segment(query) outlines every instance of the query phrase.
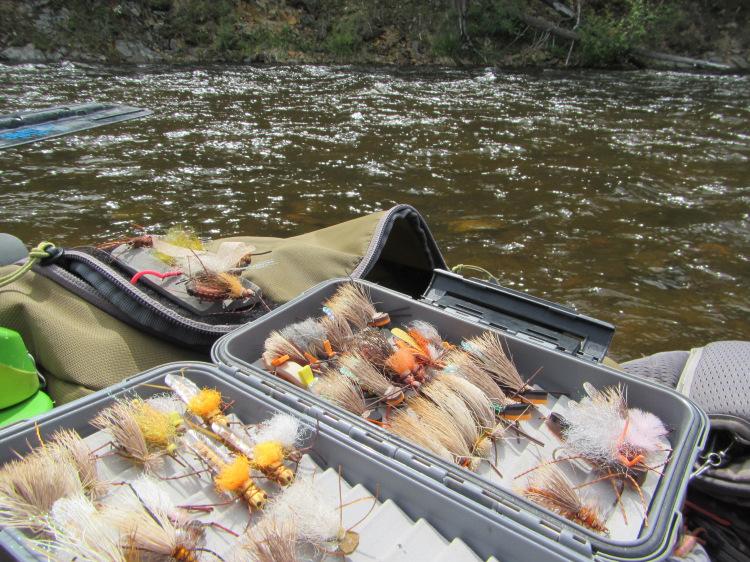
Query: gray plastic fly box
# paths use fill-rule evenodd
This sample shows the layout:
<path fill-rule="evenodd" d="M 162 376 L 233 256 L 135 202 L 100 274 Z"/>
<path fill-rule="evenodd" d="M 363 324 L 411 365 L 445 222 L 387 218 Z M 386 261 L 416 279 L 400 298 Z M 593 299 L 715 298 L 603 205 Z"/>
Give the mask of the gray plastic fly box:
<path fill-rule="evenodd" d="M 106 443 L 107 436 L 90 425 L 91 418 L 118 398 L 146 397 L 163 392 L 153 386 L 163 385 L 166 373 L 181 373 L 201 387 L 216 388 L 231 405 L 231 411 L 245 423 L 259 423 L 279 411 L 298 417 L 308 429 L 306 444 L 313 447 L 299 465 L 299 471 L 307 470 L 317 484 L 341 506 L 342 525 L 347 528 L 359 522 L 354 528 L 360 535 L 359 547 L 345 560 L 358 561 L 387 560 L 461 561 L 467 562 L 485 559 L 516 560 L 523 559 L 564 561 L 569 559 L 565 548 L 550 542 L 541 543 L 525 528 L 514 526 L 499 528 L 493 520 L 492 512 L 468 504 L 460 492 L 420 471 L 407 470 L 396 460 L 376 453 L 356 440 L 349 439 L 329 424 L 317 424 L 313 418 L 299 412 L 297 396 L 285 396 L 286 390 L 269 387 L 250 388 L 214 365 L 199 363 L 177 363 L 159 367 L 54 410 L 31 421 L 19 422 L 0 431 L 0 463 L 5 463 L 28 451 L 39 439 L 46 440 L 59 428 L 69 428 L 78 431 L 92 449 Z M 204 505 L 219 502 L 210 482 L 193 477 L 171 480 L 169 493 L 180 500 L 180 505 Z M 35 561 L 48 559 L 31 549 L 22 532 L 14 529 L 1 529 L 0 534 L 0 559 Z M 220 507 L 200 518 L 242 532 L 246 525 L 255 524 L 259 518 L 248 519 L 247 506 L 235 504 L 230 507 Z M 131 481 L 141 473 L 133 464 L 113 454 L 98 461 L 100 476 L 111 481 Z M 234 538 L 217 531 L 207 531 L 206 546 L 227 561 L 236 559 Z M 184 473 L 186 468 L 170 461 L 164 472 Z M 206 553 L 206 560 L 217 559 Z M 338 555 L 329 559 L 341 560 Z"/>
<path fill-rule="evenodd" d="M 455 344 L 489 329 L 503 334 L 509 353 L 522 377 L 534 376 L 534 385 L 559 396 L 545 413 L 557 412 L 570 400 L 582 398 L 584 381 L 598 388 L 621 384 L 626 386 L 628 405 L 656 414 L 670 431 L 668 439 L 672 452 L 660 478 L 650 473 L 642 485 L 645 503 L 632 495 L 620 505 L 607 505 L 609 537 L 576 524 L 523 498 L 517 491 L 520 482 L 512 477 L 540 462 L 541 448 L 528 442 L 509 440 L 499 446 L 501 475 L 484 465 L 475 473 L 448 462 L 383 429 L 265 371 L 261 359 L 264 342 L 270 332 L 307 318 L 322 316 L 322 305 L 346 279 L 325 281 L 257 321 L 223 337 L 213 346 L 212 359 L 249 385 L 269 391 L 278 399 L 365 444 L 460 493 L 470 504 L 490 511 L 500 533 L 507 529 L 525 529 L 536 535 L 538 543 L 567 550 L 568 559 L 629 560 L 657 560 L 669 555 L 681 526 L 681 508 L 693 464 L 705 442 L 708 426 L 707 417 L 694 403 L 673 391 L 600 364 L 614 333 L 611 325 L 577 314 L 572 310 L 501 287 L 436 269 L 430 286 L 419 300 L 362 280 L 379 311 L 389 313 L 393 325 L 402 326 L 414 319 L 432 323 L 445 340 Z M 614 492 L 607 481 L 590 487 L 589 496 L 603 497 Z M 543 422 L 530 428 L 538 435 L 548 432 Z M 553 445 L 547 434 L 546 443 L 548 456 Z M 647 518 L 643 517 L 642 502 L 647 504 Z"/>

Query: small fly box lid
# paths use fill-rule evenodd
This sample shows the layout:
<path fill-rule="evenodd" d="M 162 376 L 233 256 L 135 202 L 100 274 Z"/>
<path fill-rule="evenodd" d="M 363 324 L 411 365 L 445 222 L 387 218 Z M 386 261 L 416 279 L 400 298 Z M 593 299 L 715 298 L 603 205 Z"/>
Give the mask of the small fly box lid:
<path fill-rule="evenodd" d="M 450 312 L 473 320 L 478 323 L 571 355 L 596 362 L 603 361 L 616 329 L 613 325 L 581 314 L 570 308 L 492 283 L 472 278 L 466 278 L 445 270 L 435 269 L 430 285 L 423 295 L 422 300 Z"/>

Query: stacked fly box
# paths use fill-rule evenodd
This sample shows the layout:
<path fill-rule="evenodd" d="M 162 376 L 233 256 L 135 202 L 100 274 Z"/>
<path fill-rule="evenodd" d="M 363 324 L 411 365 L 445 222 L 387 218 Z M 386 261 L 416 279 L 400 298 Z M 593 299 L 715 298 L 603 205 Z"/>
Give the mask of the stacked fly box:
<path fill-rule="evenodd" d="M 548 404 L 538 407 L 536 420 L 524 426 L 541 444 L 508 439 L 498 447 L 500 475 L 483 462 L 475 473 L 445 461 L 383 429 L 267 372 L 261 360 L 264 343 L 271 332 L 311 317 L 321 317 L 324 304 L 346 280 L 331 280 L 314 288 L 260 320 L 223 337 L 213 348 L 213 360 L 247 384 L 277 392 L 287 403 L 391 457 L 459 492 L 473 508 L 495 520 L 500 530 L 521 530 L 545 544 L 563 548 L 568 558 L 656 559 L 668 555 L 680 526 L 679 512 L 692 465 L 706 438 L 707 418 L 693 403 L 674 392 L 598 364 L 607 349 L 585 340 L 579 342 L 568 336 L 576 327 L 577 318 L 554 309 L 545 311 L 550 322 L 558 316 L 567 327 L 558 343 L 546 328 L 540 328 L 541 341 L 528 336 L 536 330 L 500 331 L 490 314 L 466 314 L 476 306 L 446 306 L 447 299 L 439 299 L 444 293 L 432 291 L 427 299 L 418 300 L 367 282 L 355 281 L 365 287 L 379 312 L 389 313 L 393 326 L 403 326 L 415 319 L 431 323 L 445 340 L 456 345 L 487 330 L 502 332 L 511 358 L 524 379 L 533 376 L 533 385 L 550 393 Z M 644 500 L 631 493 L 621 507 L 607 500 L 604 511 L 609 534 L 596 533 L 544 509 L 520 496 L 519 489 L 525 480 L 517 477 L 552 457 L 553 449 L 562 445 L 543 420 L 554 413 L 565 413 L 569 402 L 583 399 L 585 382 L 599 390 L 618 385 L 625 387 L 628 406 L 656 414 L 668 430 L 662 467 L 648 473 L 642 485 Z M 573 482 L 597 497 L 615 496 L 608 482 L 594 483 L 595 476 Z M 502 558 L 503 550 L 498 539 L 496 553 Z M 482 293 L 491 302 L 492 290 Z M 647 507 L 647 518 L 643 513 L 642 503 Z"/>
<path fill-rule="evenodd" d="M 118 385 L 58 408 L 34 421 L 20 422 L 0 432 L 0 460 L 4 464 L 30 451 L 41 440 L 48 443 L 55 431 L 64 428 L 76 430 L 93 449 L 105 444 L 111 437 L 91 426 L 90 422 L 99 412 L 120 400 L 149 397 L 164 391 L 155 388 L 164 384 L 166 374 L 184 376 L 199 386 L 218 390 L 232 405 L 230 411 L 245 423 L 259 423 L 280 412 L 297 417 L 308 430 L 305 446 L 312 446 L 299 465 L 298 475 L 310 475 L 321 493 L 340 499 L 342 524 L 345 528 L 358 522 L 359 546 L 346 560 L 445 560 L 470 561 L 495 555 L 509 559 L 568 560 L 565 547 L 552 543 L 540 543 L 524 528 L 498 526 L 487 510 L 477 509 L 464 499 L 461 492 L 420 472 L 407 469 L 391 458 L 375 454 L 356 439 L 350 439 L 328 424 L 320 423 L 286 404 L 298 406 L 297 397 L 287 397 L 284 388 L 264 387 L 260 390 L 248 387 L 215 366 L 201 363 L 165 365 L 132 378 Z M 162 482 L 177 503 L 193 505 L 215 503 L 217 499 L 211 482 L 193 477 Z M 200 516 L 203 521 L 213 521 L 241 533 L 245 527 L 257 524 L 258 516 L 249 519 L 247 507 L 237 503 L 215 508 L 212 513 Z M 131 462 L 116 455 L 109 455 L 98 461 L 100 475 L 104 480 L 133 482 L 140 472 Z M 38 560 L 46 558 L 31 549 L 22 532 L 14 529 L 3 529 L 0 535 L 0 546 L 15 560 Z M 235 558 L 237 546 L 232 536 L 212 529 L 206 532 L 206 547 L 226 560 L 250 558 Z M 168 459 L 166 471 L 174 476 L 184 469 Z M 214 559 L 212 554 L 205 554 L 205 560 Z"/>

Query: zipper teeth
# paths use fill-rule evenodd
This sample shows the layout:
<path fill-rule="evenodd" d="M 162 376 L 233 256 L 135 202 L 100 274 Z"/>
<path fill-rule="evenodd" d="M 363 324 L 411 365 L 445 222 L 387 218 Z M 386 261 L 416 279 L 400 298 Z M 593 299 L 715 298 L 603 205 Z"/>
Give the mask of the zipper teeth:
<path fill-rule="evenodd" d="M 411 206 L 406 204 L 401 204 L 395 206 L 388 210 L 386 215 L 380 220 L 374 232 L 373 237 L 364 256 L 360 262 L 350 275 L 351 278 L 360 278 L 365 274 L 365 270 L 370 266 L 373 258 L 382 238 L 386 226 L 393 215 L 406 209 L 410 209 L 420 217 L 419 212 Z M 422 221 L 424 229 L 428 238 L 434 241 L 434 237 L 431 232 L 426 222 Z M 436 267 L 447 267 L 444 259 L 438 248 L 437 255 L 443 262 L 435 264 Z"/>
<path fill-rule="evenodd" d="M 120 313 L 119 309 L 107 301 L 95 290 L 87 283 L 70 272 L 59 266 L 53 264 L 49 266 L 36 268 L 35 269 L 38 273 L 47 278 L 52 280 L 65 288 L 81 293 L 85 293 L 88 301 L 109 313 L 110 309 L 114 313 Z"/>
<path fill-rule="evenodd" d="M 89 303 L 115 318 L 139 329 L 140 327 L 132 323 L 132 319 L 128 315 L 108 301 L 88 283 L 61 267 L 53 264 L 53 265 L 38 268 L 37 272 L 41 275 L 57 283 L 63 287 L 82 297 Z"/>
<path fill-rule="evenodd" d="M 350 275 L 353 278 L 360 278 L 370 263 L 373 257 L 381 239 L 386 225 L 392 215 L 408 205 L 398 205 L 388 210 L 387 214 L 381 218 L 376 228 L 375 233 L 368 247 L 367 251 L 358 265 Z"/>
<path fill-rule="evenodd" d="M 198 332 L 211 335 L 227 333 L 227 329 L 234 329 L 234 326 L 222 325 L 209 327 L 205 324 L 183 317 L 163 306 L 146 295 L 135 286 L 131 285 L 123 279 L 110 268 L 104 266 L 98 261 L 84 253 L 76 251 L 67 251 L 66 255 L 71 258 L 84 263 L 103 275 L 111 282 L 126 292 L 140 304 L 154 312 L 163 318 Z"/>

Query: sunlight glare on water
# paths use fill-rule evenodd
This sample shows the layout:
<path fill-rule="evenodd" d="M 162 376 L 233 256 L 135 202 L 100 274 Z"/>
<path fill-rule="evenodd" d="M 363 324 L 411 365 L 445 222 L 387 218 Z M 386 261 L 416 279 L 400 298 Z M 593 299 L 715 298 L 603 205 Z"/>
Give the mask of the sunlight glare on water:
<path fill-rule="evenodd" d="M 570 306 L 618 326 L 611 353 L 620 360 L 669 349 L 686 349 L 719 339 L 750 339 L 747 317 L 750 310 L 750 78 L 658 72 L 559 72 L 507 73 L 497 70 L 387 70 L 316 66 L 176 68 L 111 68 L 66 64 L 1 66 L 0 112 L 92 101 L 124 103 L 153 109 L 153 116 L 0 152 L 0 231 L 12 232 L 31 244 L 47 238 L 68 246 L 130 235 L 134 224 L 163 229 L 175 223 L 189 223 L 206 236 L 255 235 L 286 236 L 313 230 L 400 203 L 414 204 L 427 219 L 449 264 L 470 263 L 491 270 L 505 285 Z"/>

